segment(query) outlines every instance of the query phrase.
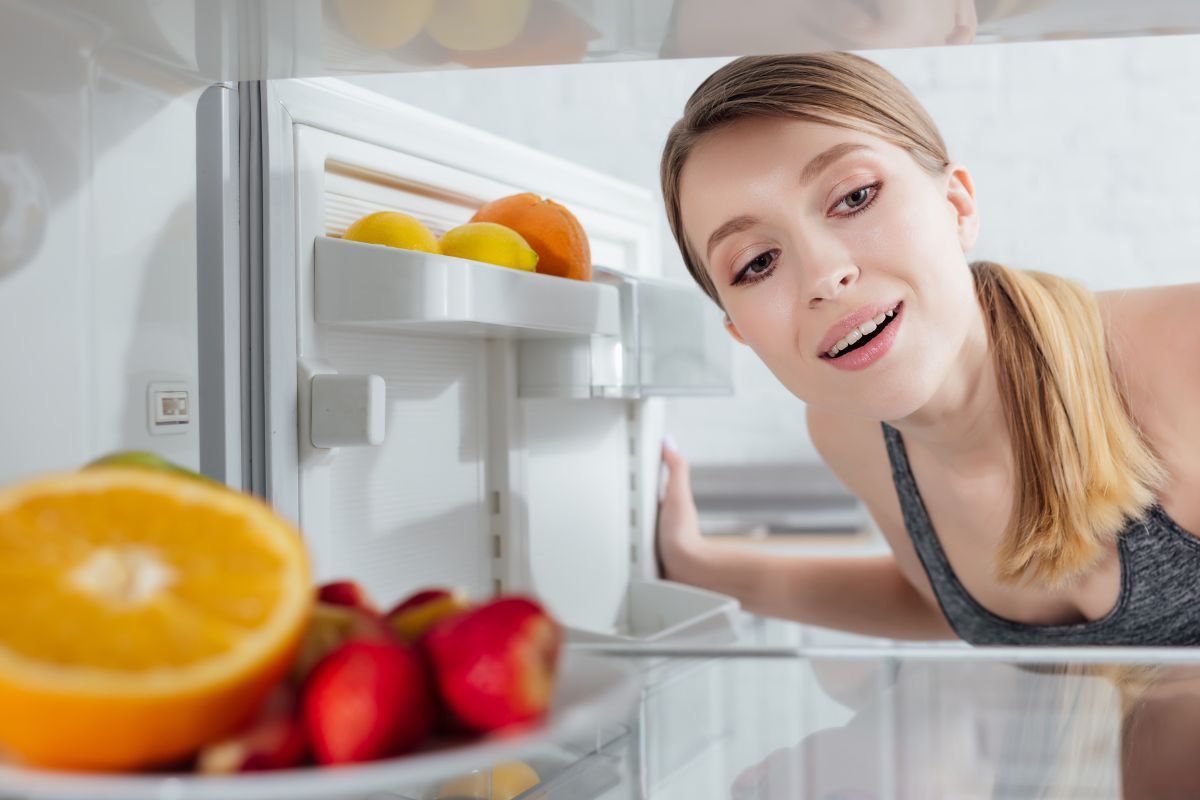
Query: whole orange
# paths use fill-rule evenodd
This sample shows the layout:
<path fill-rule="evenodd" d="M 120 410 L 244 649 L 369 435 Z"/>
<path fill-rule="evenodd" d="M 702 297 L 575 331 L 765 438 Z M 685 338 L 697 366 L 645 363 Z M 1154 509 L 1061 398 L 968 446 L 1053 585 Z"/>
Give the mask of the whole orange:
<path fill-rule="evenodd" d="M 536 272 L 590 282 L 592 275 L 591 256 L 587 235 L 576 217 L 562 205 L 527 192 L 498 199 L 481 206 L 470 222 L 491 222 L 504 225 L 518 232 L 539 255 Z"/>

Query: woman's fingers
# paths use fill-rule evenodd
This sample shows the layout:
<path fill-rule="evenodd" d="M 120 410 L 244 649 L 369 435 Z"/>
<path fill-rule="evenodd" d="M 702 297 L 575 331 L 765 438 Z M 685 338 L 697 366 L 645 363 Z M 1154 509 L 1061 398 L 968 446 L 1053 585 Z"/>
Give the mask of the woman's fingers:
<path fill-rule="evenodd" d="M 665 439 L 662 448 L 662 460 L 668 471 L 663 497 L 664 500 L 673 499 L 690 499 L 691 495 L 690 482 L 690 472 L 688 463 L 678 451 L 674 449 L 669 441 Z"/>
<path fill-rule="evenodd" d="M 688 463 L 669 441 L 663 440 L 662 459 L 666 474 L 658 510 L 656 548 L 661 575 L 675 579 L 685 571 L 688 560 L 701 540 L 698 516 L 691 490 Z"/>

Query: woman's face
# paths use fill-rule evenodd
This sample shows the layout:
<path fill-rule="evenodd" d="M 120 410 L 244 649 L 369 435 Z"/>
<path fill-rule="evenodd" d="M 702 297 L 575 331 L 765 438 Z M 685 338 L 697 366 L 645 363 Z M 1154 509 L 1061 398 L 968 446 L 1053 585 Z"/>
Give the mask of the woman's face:
<path fill-rule="evenodd" d="M 817 409 L 881 420 L 899 420 L 923 406 L 951 372 L 979 313 L 964 253 L 974 244 L 978 224 L 970 176 L 955 164 L 936 177 L 923 170 L 906 151 L 863 132 L 809 122 L 758 118 L 742 121 L 704 137 L 688 158 L 681 177 L 680 200 L 685 235 L 715 284 L 733 335 L 752 349 L 791 392 Z"/>

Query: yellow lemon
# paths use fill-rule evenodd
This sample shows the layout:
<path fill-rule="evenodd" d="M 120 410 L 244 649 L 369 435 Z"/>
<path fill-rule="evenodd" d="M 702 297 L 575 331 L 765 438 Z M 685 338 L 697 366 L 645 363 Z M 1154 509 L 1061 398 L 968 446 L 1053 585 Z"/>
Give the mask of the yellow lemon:
<path fill-rule="evenodd" d="M 0 490 L 0 585 L 5 588 L 0 627 L 0 749 L 24 763 L 57 768 L 115 770 L 170 763 L 234 732 L 251 718 L 290 666 L 314 603 L 308 559 L 299 533 L 256 498 L 165 470 L 112 465 L 38 478 Z"/>
<path fill-rule="evenodd" d="M 374 48 L 383 49 L 397 48 L 407 43 L 419 33 L 429 18 L 433 5 L 433 0 L 337 0 L 336 9 L 345 29 L 360 42 Z"/>
<path fill-rule="evenodd" d="M 525 271 L 534 271 L 538 262 L 538 255 L 520 234 L 508 227 L 496 223 L 478 222 L 461 225 L 446 232 L 440 241 L 441 254 L 483 262 Z"/>
<path fill-rule="evenodd" d="M 438 0 L 429 19 L 426 29 L 431 38 L 439 44 L 451 50 L 468 51 L 485 51 L 509 45 L 524 30 L 533 0 Z"/>
<path fill-rule="evenodd" d="M 495 765 L 489 772 L 482 771 L 458 778 L 442 785 L 437 796 L 440 800 L 454 798 L 470 798 L 474 800 L 512 800 L 538 784 L 540 779 L 537 773 L 529 765 L 522 762 L 508 762 Z"/>
<path fill-rule="evenodd" d="M 429 229 L 417 219 L 407 214 L 391 211 L 382 211 L 367 215 L 354 222 L 346 231 L 342 238 L 349 240 L 389 246 L 404 249 L 434 253 L 439 252 L 437 239 Z"/>

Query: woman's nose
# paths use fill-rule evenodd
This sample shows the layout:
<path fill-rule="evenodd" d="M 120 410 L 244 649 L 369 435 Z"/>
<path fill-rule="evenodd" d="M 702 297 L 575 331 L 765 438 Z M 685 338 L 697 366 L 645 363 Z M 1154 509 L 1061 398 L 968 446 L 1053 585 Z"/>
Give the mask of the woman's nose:
<path fill-rule="evenodd" d="M 813 275 L 809 278 L 805 293 L 807 300 L 807 304 L 810 309 L 818 307 L 821 303 L 835 299 L 858 279 L 859 271 L 857 267 L 852 264 L 843 265 L 815 270 Z"/>

